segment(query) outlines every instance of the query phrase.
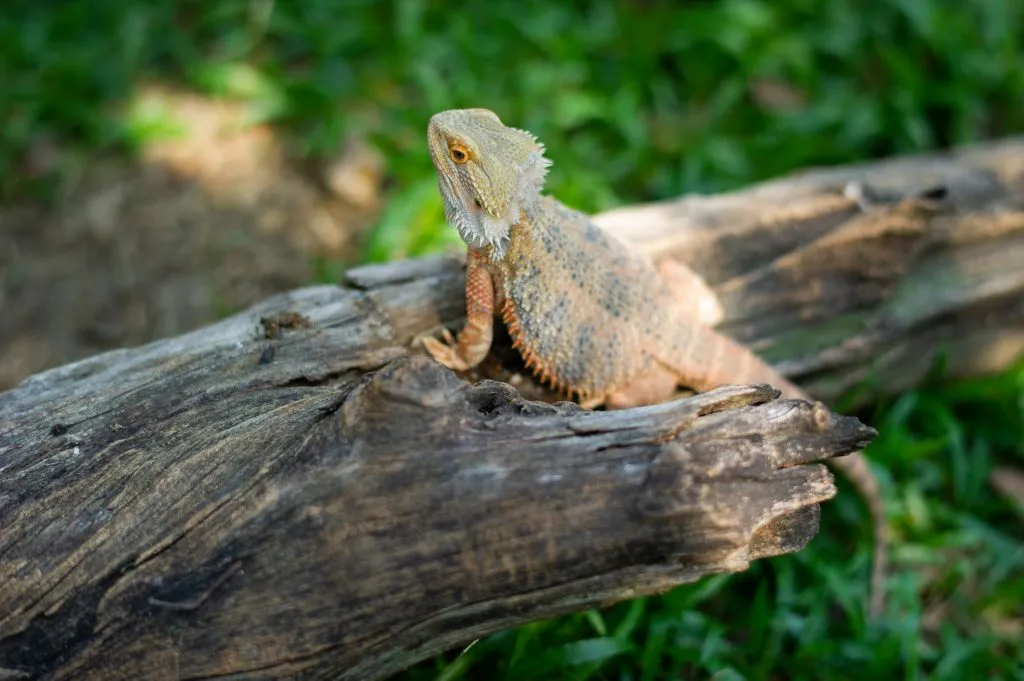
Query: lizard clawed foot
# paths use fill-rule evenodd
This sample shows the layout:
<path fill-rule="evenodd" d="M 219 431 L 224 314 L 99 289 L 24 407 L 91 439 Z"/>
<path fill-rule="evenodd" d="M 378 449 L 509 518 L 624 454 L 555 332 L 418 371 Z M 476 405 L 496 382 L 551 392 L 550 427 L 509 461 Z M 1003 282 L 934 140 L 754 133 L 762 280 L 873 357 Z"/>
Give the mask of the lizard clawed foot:
<path fill-rule="evenodd" d="M 437 361 L 453 371 L 464 372 L 470 368 L 467 362 L 459 353 L 457 341 L 446 327 L 441 333 L 441 340 L 428 336 L 423 336 L 420 341 L 429 354 Z"/>

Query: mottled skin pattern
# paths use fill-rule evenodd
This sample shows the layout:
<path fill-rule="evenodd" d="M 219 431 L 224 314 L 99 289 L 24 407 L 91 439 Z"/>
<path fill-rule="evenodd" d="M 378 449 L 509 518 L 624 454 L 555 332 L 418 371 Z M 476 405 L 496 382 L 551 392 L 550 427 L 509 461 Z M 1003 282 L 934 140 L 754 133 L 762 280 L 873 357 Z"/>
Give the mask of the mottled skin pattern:
<path fill-rule="evenodd" d="M 701 389 L 725 383 L 776 383 L 778 376 L 748 352 L 705 327 L 694 325 L 691 317 L 678 303 L 665 281 L 651 265 L 616 242 L 581 213 L 569 209 L 550 197 L 541 197 L 536 216 L 523 218 L 511 232 L 505 256 L 486 265 L 504 298 L 501 311 L 514 342 L 534 369 L 561 391 L 575 395 L 586 404 L 624 407 L 660 401 L 670 396 L 678 384 Z"/>
<path fill-rule="evenodd" d="M 480 363 L 490 350 L 495 313 L 499 312 L 528 366 L 542 379 L 587 405 L 620 408 L 653 403 L 670 398 L 679 385 L 703 391 L 728 383 L 768 383 L 788 397 L 808 399 L 805 394 L 750 351 L 695 320 L 693 289 L 679 290 L 686 277 L 675 278 L 675 288 L 650 263 L 596 227 L 586 215 L 540 193 L 548 163 L 541 147 L 529 133 L 504 126 L 494 113 L 481 109 L 444 111 L 431 118 L 427 135 L 448 219 L 468 244 L 467 321 L 456 342 L 446 333 L 446 344 L 429 337 L 422 342 L 433 357 L 452 369 L 464 371 Z M 871 612 L 877 614 L 882 609 L 887 546 L 885 511 L 878 484 L 861 452 L 830 461 L 856 485 L 873 515 L 875 535 Z"/>

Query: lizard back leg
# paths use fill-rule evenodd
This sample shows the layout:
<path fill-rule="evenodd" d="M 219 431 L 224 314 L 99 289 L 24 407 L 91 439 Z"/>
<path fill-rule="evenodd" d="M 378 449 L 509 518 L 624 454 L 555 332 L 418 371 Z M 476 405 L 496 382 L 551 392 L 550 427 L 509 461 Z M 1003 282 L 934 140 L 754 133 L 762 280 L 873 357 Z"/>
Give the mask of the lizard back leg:
<path fill-rule="evenodd" d="M 670 259 L 665 259 L 658 263 L 656 269 L 679 305 L 679 309 L 692 318 L 694 323 L 711 327 L 715 326 L 722 320 L 724 313 L 715 294 L 701 276 L 688 267 Z"/>
<path fill-rule="evenodd" d="M 635 378 L 628 384 L 605 396 L 603 402 L 608 409 L 622 409 L 659 403 L 664 401 L 675 393 L 678 382 L 678 375 L 672 370 L 657 363 L 650 371 Z"/>
<path fill-rule="evenodd" d="M 668 289 L 676 308 L 690 325 L 709 328 L 721 320 L 723 313 L 716 296 L 700 275 L 689 268 L 670 259 L 657 263 L 656 270 Z M 603 404 L 610 409 L 621 409 L 658 403 L 670 398 L 681 384 L 692 388 L 704 378 L 699 371 L 693 371 L 694 375 L 683 377 L 676 369 L 656 361 L 649 369 L 600 399 L 591 400 L 592 404 Z M 679 333 L 687 333 L 681 327 Z"/>

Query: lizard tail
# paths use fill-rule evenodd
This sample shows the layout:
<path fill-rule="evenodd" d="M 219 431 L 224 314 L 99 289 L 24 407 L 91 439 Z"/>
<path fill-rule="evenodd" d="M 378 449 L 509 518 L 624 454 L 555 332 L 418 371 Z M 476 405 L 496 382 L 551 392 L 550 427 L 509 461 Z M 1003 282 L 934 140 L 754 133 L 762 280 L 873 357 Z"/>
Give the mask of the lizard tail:
<path fill-rule="evenodd" d="M 678 373 L 686 379 L 683 383 L 698 390 L 706 390 L 725 384 L 768 384 L 778 388 L 784 398 L 812 400 L 805 392 L 785 378 L 763 360 L 747 348 L 707 327 L 695 328 L 690 350 L 683 355 L 689 358 L 686 367 L 676 367 Z M 856 489 L 866 505 L 872 520 L 874 545 L 870 587 L 869 613 L 872 618 L 880 616 L 884 607 L 889 541 L 885 506 L 878 481 L 863 453 L 858 451 L 843 457 L 828 460 L 829 464 L 840 470 Z"/>

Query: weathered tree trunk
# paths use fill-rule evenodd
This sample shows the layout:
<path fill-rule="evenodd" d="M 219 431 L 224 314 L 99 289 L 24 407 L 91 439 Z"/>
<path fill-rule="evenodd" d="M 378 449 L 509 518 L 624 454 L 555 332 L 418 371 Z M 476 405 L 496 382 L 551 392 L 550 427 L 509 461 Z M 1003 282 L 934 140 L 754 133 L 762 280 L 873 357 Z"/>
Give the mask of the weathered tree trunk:
<path fill-rule="evenodd" d="M 799 549 L 817 532 L 818 504 L 834 495 L 831 475 L 815 461 L 865 446 L 874 431 L 805 401 L 775 401 L 771 388 L 734 386 L 651 408 L 605 413 L 523 400 L 507 385 L 488 381 L 471 386 L 422 355 L 405 356 L 408 340 L 440 308 L 456 315 L 459 277 L 446 261 L 363 270 L 364 291 L 327 286 L 287 294 L 209 328 L 137 349 L 109 353 L 33 377 L 0 399 L 0 678 L 103 680 L 235 678 L 380 678 L 442 649 L 517 623 L 657 591 L 712 573 L 743 570 L 750 560 Z"/>
<path fill-rule="evenodd" d="M 378 678 L 444 647 L 519 622 L 656 590 L 712 572 L 742 569 L 750 559 L 798 549 L 814 534 L 818 503 L 834 494 L 827 471 L 803 464 L 864 446 L 872 431 L 805 402 L 772 401 L 764 389 L 731 387 L 657 407 L 606 414 L 526 402 L 496 383 L 469 387 L 423 357 L 405 357 L 415 336 L 461 319 L 463 271 L 455 259 L 431 258 L 352 270 L 344 286 L 315 287 L 278 297 L 216 325 L 141 348 L 113 352 L 34 376 L 0 398 L 0 678 L 310 678 L 339 671 L 343 678 Z M 919 378 L 937 353 L 947 349 L 954 374 L 1002 367 L 1024 347 L 1024 144 L 1015 140 L 952 154 L 811 173 L 718 197 L 698 197 L 604 214 L 601 223 L 655 258 L 676 258 L 691 264 L 711 283 L 724 312 L 723 330 L 752 345 L 826 399 L 876 370 L 877 387 L 895 391 Z M 477 374 L 504 378 L 539 396 L 506 343 Z"/>

